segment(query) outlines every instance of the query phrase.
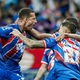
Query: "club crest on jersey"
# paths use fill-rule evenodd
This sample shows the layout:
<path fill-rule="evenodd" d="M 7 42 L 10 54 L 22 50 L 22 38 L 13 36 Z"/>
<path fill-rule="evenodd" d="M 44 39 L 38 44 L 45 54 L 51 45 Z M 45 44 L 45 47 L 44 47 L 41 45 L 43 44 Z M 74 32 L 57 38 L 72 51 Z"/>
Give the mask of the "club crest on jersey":
<path fill-rule="evenodd" d="M 16 45 L 16 49 L 21 52 L 23 52 L 25 48 L 25 45 L 22 43 L 17 43 Z"/>

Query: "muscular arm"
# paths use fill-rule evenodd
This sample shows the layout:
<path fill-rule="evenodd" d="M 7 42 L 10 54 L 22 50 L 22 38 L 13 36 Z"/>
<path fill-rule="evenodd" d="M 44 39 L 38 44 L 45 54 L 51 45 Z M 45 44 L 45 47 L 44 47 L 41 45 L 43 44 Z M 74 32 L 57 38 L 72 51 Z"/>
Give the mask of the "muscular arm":
<path fill-rule="evenodd" d="M 46 64 L 42 64 L 38 71 L 38 72 L 34 80 L 40 80 L 42 76 L 43 76 L 47 69 L 47 65 Z"/>
<path fill-rule="evenodd" d="M 52 34 L 42 33 L 41 33 L 34 29 L 33 29 L 30 31 L 27 32 L 36 39 L 40 40 L 44 39 L 48 37 L 52 37 Z"/>
<path fill-rule="evenodd" d="M 10 33 L 12 34 L 19 38 L 23 41 L 26 46 L 27 44 L 27 47 L 32 48 L 45 48 L 44 43 L 43 45 L 43 40 L 33 40 L 28 38 L 24 36 L 16 29 L 15 29 Z"/>
<path fill-rule="evenodd" d="M 21 34 L 20 33 L 19 38 L 30 48 L 44 48 L 44 45 L 42 40 L 41 40 L 37 41 L 39 40 L 34 40 L 27 38 Z"/>

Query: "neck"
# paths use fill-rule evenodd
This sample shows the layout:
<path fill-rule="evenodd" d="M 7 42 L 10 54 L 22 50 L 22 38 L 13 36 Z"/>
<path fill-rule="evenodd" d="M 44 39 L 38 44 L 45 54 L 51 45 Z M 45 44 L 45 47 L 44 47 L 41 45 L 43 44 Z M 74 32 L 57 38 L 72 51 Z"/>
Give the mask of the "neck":
<path fill-rule="evenodd" d="M 23 32 L 24 32 L 24 30 L 22 26 L 20 24 L 20 31 Z"/>

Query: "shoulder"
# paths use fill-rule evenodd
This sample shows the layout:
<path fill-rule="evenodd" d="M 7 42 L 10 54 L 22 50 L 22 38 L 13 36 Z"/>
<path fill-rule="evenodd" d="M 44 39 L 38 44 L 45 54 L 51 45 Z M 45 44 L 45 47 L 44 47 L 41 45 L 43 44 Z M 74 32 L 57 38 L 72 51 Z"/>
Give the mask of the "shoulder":
<path fill-rule="evenodd" d="M 7 26 L 18 29 L 18 31 L 20 26 L 17 24 L 16 24 L 12 23 L 14 24 L 10 24 Z"/>
<path fill-rule="evenodd" d="M 4 26 L 0 27 L 0 29 L 4 30 L 8 30 L 13 28 L 11 27 L 7 25 L 8 26 Z"/>

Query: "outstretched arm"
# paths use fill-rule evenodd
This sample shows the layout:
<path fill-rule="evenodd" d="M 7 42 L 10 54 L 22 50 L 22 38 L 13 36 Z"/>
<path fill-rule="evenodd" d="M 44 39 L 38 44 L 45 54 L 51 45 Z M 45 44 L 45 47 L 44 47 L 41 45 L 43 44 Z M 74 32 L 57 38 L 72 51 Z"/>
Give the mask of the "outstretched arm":
<path fill-rule="evenodd" d="M 41 40 L 46 38 L 54 36 L 52 34 L 42 33 L 41 33 L 34 29 L 31 30 L 27 32 L 36 39 Z"/>
<path fill-rule="evenodd" d="M 38 71 L 36 76 L 34 80 L 40 80 L 42 76 L 43 76 L 47 69 L 47 64 L 42 64 Z"/>
<path fill-rule="evenodd" d="M 65 36 L 70 38 L 74 38 L 75 39 L 80 40 L 80 35 L 76 34 L 65 33 Z"/>
<path fill-rule="evenodd" d="M 27 29 L 27 33 L 28 33 L 33 37 L 36 39 L 40 40 L 44 39 L 48 37 L 52 37 L 52 34 L 42 33 L 38 32 L 36 29 L 32 28 L 32 29 L 28 31 Z M 26 22 L 26 19 L 24 19 L 24 23 L 23 21 L 22 26 L 24 26 Z M 18 24 L 19 20 L 18 18 L 15 22 L 15 24 Z M 27 25 L 31 23 L 30 19 L 29 21 L 28 19 Z"/>
<path fill-rule="evenodd" d="M 19 38 L 30 48 L 45 48 L 45 45 L 43 44 L 43 40 L 34 40 L 27 38 L 20 33 L 17 29 L 15 29 L 9 34 L 12 34 Z"/>

